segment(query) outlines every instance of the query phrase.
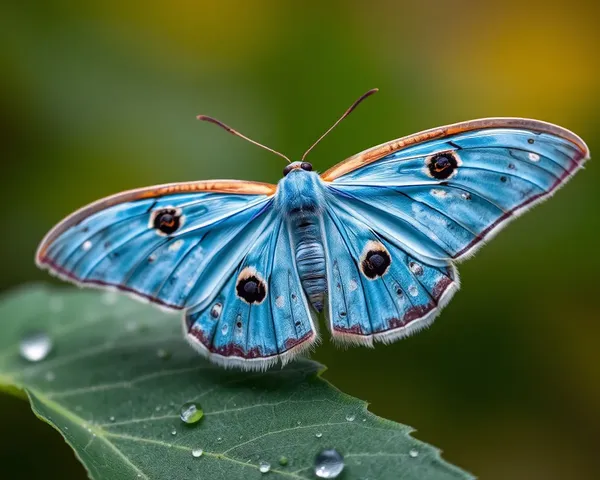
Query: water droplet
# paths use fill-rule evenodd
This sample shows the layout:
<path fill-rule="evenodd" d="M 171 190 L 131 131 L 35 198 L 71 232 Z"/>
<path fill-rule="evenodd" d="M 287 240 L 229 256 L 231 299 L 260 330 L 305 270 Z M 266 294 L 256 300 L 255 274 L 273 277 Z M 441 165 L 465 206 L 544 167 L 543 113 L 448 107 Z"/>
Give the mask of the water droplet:
<path fill-rule="evenodd" d="M 317 432 L 315 435 L 316 438 L 321 438 L 323 434 L 321 432 Z"/>
<path fill-rule="evenodd" d="M 109 420 L 111 421 L 109 422 L 115 422 L 115 418 L 114 416 L 110 416 Z"/>
<path fill-rule="evenodd" d="M 202 456 L 203 454 L 203 449 L 201 448 L 196 448 L 192 450 L 192 455 L 194 458 L 198 458 Z"/>
<path fill-rule="evenodd" d="M 44 332 L 33 332 L 23 337 L 20 343 L 20 353 L 23 358 L 32 362 L 37 362 L 46 358 L 52 349 L 53 345 L 52 341 L 48 335 Z"/>
<path fill-rule="evenodd" d="M 340 475 L 344 468 L 344 461 L 342 455 L 334 449 L 328 449 L 320 452 L 315 458 L 314 471 L 316 476 L 320 478 L 325 478 L 327 479 L 336 478 Z"/>
<path fill-rule="evenodd" d="M 198 422 L 203 416 L 203 411 L 201 407 L 197 403 L 189 402 L 182 405 L 180 409 L 180 417 L 183 422 L 187 424 L 194 424 Z"/>
<path fill-rule="evenodd" d="M 418 450 L 414 449 L 411 449 L 409 452 L 409 456 L 412 458 L 416 458 L 419 454 Z"/>
<path fill-rule="evenodd" d="M 281 456 L 279 459 L 279 464 L 282 466 L 286 466 L 288 463 L 288 458 L 284 456 Z"/>
<path fill-rule="evenodd" d="M 56 377 L 54 373 L 52 371 L 48 371 L 45 375 L 45 377 L 46 381 L 50 382 L 54 381 Z"/>
<path fill-rule="evenodd" d="M 173 436 L 177 435 L 177 432 L 174 428 L 171 432 L 171 436 L 172 434 Z"/>
<path fill-rule="evenodd" d="M 368 419 L 364 418 L 362 420 L 363 422 L 367 422 L 365 421 Z"/>
<path fill-rule="evenodd" d="M 224 324 L 222 327 L 221 331 L 223 335 L 227 335 L 228 331 L 228 324 Z"/>
<path fill-rule="evenodd" d="M 217 440 L 218 443 L 222 442 L 222 437 L 218 437 Z"/>
<path fill-rule="evenodd" d="M 347 414 L 349 415 L 345 415 L 347 416 L 345 417 L 348 422 L 353 422 L 355 419 L 356 418 L 354 414 Z"/>
<path fill-rule="evenodd" d="M 155 409 L 156 412 L 159 412 L 161 410 L 161 406 L 156 406 Z"/>
<path fill-rule="evenodd" d="M 297 422 L 297 425 L 301 425 L 302 423 L 299 419 Z"/>
<path fill-rule="evenodd" d="M 88 240 L 82 244 L 82 249 L 85 251 L 89 251 L 92 247 L 92 242 Z"/>
<path fill-rule="evenodd" d="M 267 473 L 270 471 L 271 467 L 270 463 L 263 461 L 262 460 L 259 464 L 259 471 L 262 473 Z"/>
<path fill-rule="evenodd" d="M 171 352 L 165 349 L 161 348 L 157 350 L 157 357 L 161 359 L 166 360 L 170 358 L 171 356 Z"/>
<path fill-rule="evenodd" d="M 408 290 L 410 295 L 413 296 L 417 296 L 419 292 L 418 293 L 418 289 L 415 285 L 411 285 Z"/>
<path fill-rule="evenodd" d="M 472 197 L 470 193 L 466 192 L 461 194 L 461 197 L 466 200 L 471 200 Z"/>

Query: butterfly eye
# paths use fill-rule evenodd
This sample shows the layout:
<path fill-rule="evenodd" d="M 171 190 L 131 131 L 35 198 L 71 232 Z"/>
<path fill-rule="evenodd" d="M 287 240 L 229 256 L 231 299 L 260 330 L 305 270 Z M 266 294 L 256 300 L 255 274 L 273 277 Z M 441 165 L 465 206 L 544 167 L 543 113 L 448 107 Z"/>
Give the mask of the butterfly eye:
<path fill-rule="evenodd" d="M 456 157 L 452 152 L 441 153 L 430 158 L 428 165 L 429 172 L 431 176 L 437 179 L 447 179 L 454 173 L 458 165 Z"/>
<path fill-rule="evenodd" d="M 152 225 L 153 227 L 164 234 L 168 235 L 173 233 L 180 227 L 181 223 L 181 216 L 177 209 L 162 209 L 154 213 Z"/>
<path fill-rule="evenodd" d="M 312 171 L 313 168 L 311 163 L 306 162 L 302 162 L 300 167 L 304 170 L 307 171 Z"/>
<path fill-rule="evenodd" d="M 290 164 L 286 166 L 283 171 L 283 176 L 285 176 L 291 172 L 294 168 L 293 164 Z"/>

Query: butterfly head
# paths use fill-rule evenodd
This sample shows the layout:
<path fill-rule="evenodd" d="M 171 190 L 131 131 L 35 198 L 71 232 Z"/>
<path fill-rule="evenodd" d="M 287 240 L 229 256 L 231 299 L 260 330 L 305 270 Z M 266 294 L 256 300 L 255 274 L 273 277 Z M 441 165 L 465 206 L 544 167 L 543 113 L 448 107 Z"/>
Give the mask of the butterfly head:
<path fill-rule="evenodd" d="M 291 163 L 285 167 L 283 171 L 283 176 L 285 177 L 291 172 L 295 170 L 312 171 L 313 169 L 312 164 L 308 162 L 302 161 L 297 161 Z"/>

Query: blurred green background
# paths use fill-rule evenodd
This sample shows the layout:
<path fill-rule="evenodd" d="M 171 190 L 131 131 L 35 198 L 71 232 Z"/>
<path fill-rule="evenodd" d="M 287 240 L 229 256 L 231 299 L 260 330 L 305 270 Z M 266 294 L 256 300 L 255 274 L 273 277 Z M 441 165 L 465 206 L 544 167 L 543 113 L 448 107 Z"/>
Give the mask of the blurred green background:
<path fill-rule="evenodd" d="M 362 93 L 373 86 L 381 88 L 311 154 L 310 160 L 319 171 L 370 146 L 427 128 L 482 116 L 524 116 L 555 122 L 576 132 L 587 141 L 592 153 L 600 151 L 600 54 L 599 3 L 590 1 L 529 2 L 506 0 L 497 5 L 476 1 L 367 2 L 183 1 L 134 3 L 110 0 L 87 2 L 12 2 L 0 6 L 0 148 L 2 163 L 0 202 L 3 206 L 1 291 L 25 282 L 51 280 L 33 266 L 36 243 L 55 222 L 83 204 L 121 190 L 158 183 L 216 178 L 236 178 L 277 182 L 284 164 L 280 159 L 193 118 L 200 113 L 212 115 L 295 159 Z M 445 458 L 484 479 L 600 479 L 600 308 L 598 304 L 600 168 L 594 160 L 555 197 L 512 225 L 474 259 L 461 266 L 463 288 L 433 327 L 410 339 L 374 349 L 336 349 L 326 337 L 313 356 L 330 367 L 324 376 L 342 390 L 370 402 L 372 412 L 417 428 L 416 436 L 443 449 Z M 0 400 L 0 476 L 4 479 L 85 478 L 85 473 L 57 432 L 33 417 L 26 403 L 3 395 Z"/>

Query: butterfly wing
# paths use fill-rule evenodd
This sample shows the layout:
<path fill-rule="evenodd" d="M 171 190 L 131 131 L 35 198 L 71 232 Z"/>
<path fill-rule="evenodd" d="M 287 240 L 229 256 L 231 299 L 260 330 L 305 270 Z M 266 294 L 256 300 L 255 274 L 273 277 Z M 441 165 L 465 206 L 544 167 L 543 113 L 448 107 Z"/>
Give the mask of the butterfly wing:
<path fill-rule="evenodd" d="M 509 221 L 549 196 L 567 181 L 589 157 L 589 152 L 583 141 L 567 130 L 542 122 L 520 119 L 484 119 L 433 129 L 370 149 L 339 164 L 322 175 L 330 195 L 329 218 L 324 221 L 325 236 L 332 239 L 328 241 L 328 259 L 332 259 L 329 275 L 330 323 L 334 336 L 348 340 L 348 329 L 358 332 L 351 340 L 368 343 L 375 339 L 390 339 L 412 332 L 414 326 L 427 324 L 458 287 L 456 273 L 452 264 L 469 256 Z M 389 268 L 383 276 L 367 281 L 363 269 L 365 255 L 376 247 L 386 249 L 391 261 Z M 397 283 L 403 293 L 403 307 L 390 317 L 393 288 Z M 404 293 L 412 284 L 418 288 L 413 289 L 412 305 L 408 304 Z M 350 295 L 348 280 L 337 282 L 335 278 L 355 279 L 357 287 Z M 350 299 L 356 312 L 351 320 L 346 307 Z M 382 309 L 378 306 L 387 295 L 389 307 Z M 341 311 L 346 312 L 345 324 L 338 316 Z M 404 319 L 396 328 L 398 315 Z M 365 318 L 371 319 L 372 325 L 365 324 Z"/>
<path fill-rule="evenodd" d="M 130 191 L 101 200 L 72 214 L 50 231 L 38 249 L 37 262 L 39 266 L 79 285 L 115 288 L 172 309 L 186 309 L 186 331 L 191 330 L 194 346 L 207 345 L 201 352 L 227 365 L 240 364 L 252 357 L 250 368 L 261 368 L 288 352 L 286 359 L 315 340 L 316 332 L 302 296 L 298 294 L 299 285 L 290 256 L 290 246 L 279 215 L 271 207 L 276 186 L 251 182 L 213 181 L 166 185 Z M 253 270 L 263 279 L 267 298 L 259 305 L 244 303 L 236 289 L 240 275 Z M 230 334 L 243 331 L 245 342 L 234 348 L 226 342 L 223 324 L 232 319 Z M 285 298 L 286 308 L 277 308 L 279 295 Z M 205 312 L 211 322 L 202 324 Z M 292 296 L 297 300 L 293 306 L 288 302 Z"/>
<path fill-rule="evenodd" d="M 239 264 L 222 289 L 216 294 L 189 311 L 185 317 L 184 332 L 188 340 L 198 351 L 225 366 L 237 366 L 247 369 L 264 369 L 277 362 L 286 363 L 317 340 L 316 328 L 297 273 L 296 264 L 287 223 L 274 211 L 266 228 L 246 257 Z"/>

